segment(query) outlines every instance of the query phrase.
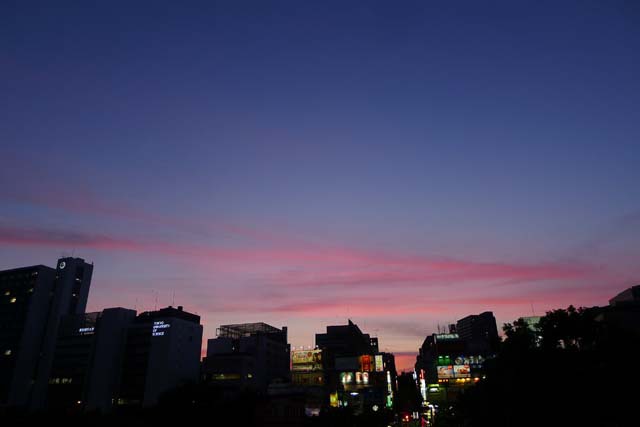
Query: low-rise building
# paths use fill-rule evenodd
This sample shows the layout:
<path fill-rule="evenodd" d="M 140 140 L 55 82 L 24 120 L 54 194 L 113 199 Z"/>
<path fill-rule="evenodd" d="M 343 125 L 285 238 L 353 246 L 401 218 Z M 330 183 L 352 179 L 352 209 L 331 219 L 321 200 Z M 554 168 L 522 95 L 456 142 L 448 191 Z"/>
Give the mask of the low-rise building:
<path fill-rule="evenodd" d="M 287 327 L 277 328 L 262 322 L 256 323 L 225 325 L 220 326 L 217 331 L 217 338 L 208 340 L 206 356 L 202 363 L 202 378 L 211 385 L 221 387 L 232 393 L 242 390 L 251 390 L 261 394 L 265 394 L 269 385 L 274 382 L 286 382 L 290 380 L 290 346 L 287 341 Z"/>

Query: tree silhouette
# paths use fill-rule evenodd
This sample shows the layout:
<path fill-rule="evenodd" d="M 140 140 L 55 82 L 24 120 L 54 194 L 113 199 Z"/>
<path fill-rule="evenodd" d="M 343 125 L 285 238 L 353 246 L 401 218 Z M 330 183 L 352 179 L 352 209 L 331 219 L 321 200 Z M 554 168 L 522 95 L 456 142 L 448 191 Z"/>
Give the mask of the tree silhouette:
<path fill-rule="evenodd" d="M 639 370 L 636 360 L 640 344 L 639 337 L 619 323 L 606 321 L 602 315 L 608 308 L 570 308 L 550 311 L 542 318 L 537 328 L 532 328 L 522 320 L 504 326 L 505 339 L 496 358 L 487 362 L 487 379 L 470 388 L 461 397 L 455 410 L 456 416 L 439 425 L 480 426 L 484 425 L 503 426 L 555 425 L 608 426 L 626 426 L 635 415 Z"/>

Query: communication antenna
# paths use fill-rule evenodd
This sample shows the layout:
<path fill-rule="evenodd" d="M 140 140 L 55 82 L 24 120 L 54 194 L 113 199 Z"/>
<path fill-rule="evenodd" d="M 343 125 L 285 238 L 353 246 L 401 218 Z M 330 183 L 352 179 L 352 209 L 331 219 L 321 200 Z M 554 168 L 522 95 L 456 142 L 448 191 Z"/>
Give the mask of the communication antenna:
<path fill-rule="evenodd" d="M 174 289 L 172 296 L 172 306 L 175 306 L 175 291 Z"/>
<path fill-rule="evenodd" d="M 151 291 L 155 293 L 155 302 L 154 311 L 157 311 L 158 299 L 158 292 L 156 291 Z"/>
<path fill-rule="evenodd" d="M 532 315 L 535 316 L 534 305 L 533 307 L 533 303 L 531 300 L 530 304 L 531 304 Z"/>

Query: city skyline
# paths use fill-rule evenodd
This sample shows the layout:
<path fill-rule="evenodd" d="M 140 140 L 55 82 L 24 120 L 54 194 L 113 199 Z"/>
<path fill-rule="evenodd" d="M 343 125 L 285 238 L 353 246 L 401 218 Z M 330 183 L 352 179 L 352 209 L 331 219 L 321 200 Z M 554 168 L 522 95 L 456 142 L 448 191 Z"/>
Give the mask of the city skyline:
<path fill-rule="evenodd" d="M 0 202 L 0 269 L 51 263 L 64 252 L 96 263 L 87 312 L 118 306 L 144 311 L 177 304 L 201 315 L 205 338 L 213 338 L 218 325 L 258 321 L 288 328 L 292 346 L 312 346 L 315 333 L 351 318 L 398 357 L 399 370 L 408 368 L 425 336 L 470 314 L 493 311 L 499 324 L 559 307 L 603 305 L 617 293 L 640 282 L 640 199 L 636 188 L 640 178 L 640 114 L 638 9 L 627 1 L 583 7 L 572 1 L 456 6 L 407 1 L 403 6 L 281 3 L 251 7 L 207 1 L 186 6 L 156 1 L 152 10 L 143 5 L 103 6 L 1 5 L 0 86 L 6 101 L 0 105 Z"/>

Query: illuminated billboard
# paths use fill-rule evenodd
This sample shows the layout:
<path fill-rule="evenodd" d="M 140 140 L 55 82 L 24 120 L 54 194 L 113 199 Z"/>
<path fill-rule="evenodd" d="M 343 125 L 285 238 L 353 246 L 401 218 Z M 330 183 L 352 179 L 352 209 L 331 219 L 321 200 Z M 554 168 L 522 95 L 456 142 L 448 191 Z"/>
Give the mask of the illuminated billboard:
<path fill-rule="evenodd" d="M 460 365 L 473 365 L 480 366 L 483 364 L 485 359 L 482 356 L 478 355 L 476 356 L 465 356 L 457 357 L 455 360 L 455 364 Z"/>
<path fill-rule="evenodd" d="M 373 370 L 372 367 L 372 357 L 369 355 L 362 355 L 364 356 L 360 356 L 360 363 L 361 371 L 365 372 L 369 372 Z"/>
<path fill-rule="evenodd" d="M 446 355 L 439 355 L 437 361 L 437 365 L 442 366 L 450 365 L 452 364 L 450 356 Z"/>
<path fill-rule="evenodd" d="M 445 366 L 437 366 L 437 370 L 438 378 L 441 379 L 446 379 L 453 378 L 454 376 L 454 369 L 453 365 L 449 365 Z"/>
<path fill-rule="evenodd" d="M 483 364 L 485 360 L 482 356 L 478 355 L 466 356 L 458 356 L 454 357 L 447 355 L 438 355 L 436 363 L 441 366 L 448 365 L 470 365 L 473 367 L 479 367 Z"/>
<path fill-rule="evenodd" d="M 344 372 L 340 373 L 340 381 L 344 384 L 350 384 L 354 382 L 354 374 L 351 372 Z"/>
<path fill-rule="evenodd" d="M 362 372 L 356 372 L 355 375 L 356 384 L 362 384 L 363 380 L 362 379 Z"/>
<path fill-rule="evenodd" d="M 292 353 L 292 371 L 313 371 L 322 370 L 322 350 L 293 350 Z"/>
<path fill-rule="evenodd" d="M 338 395 L 337 392 L 336 392 L 329 394 L 330 400 L 330 406 L 333 407 L 338 407 L 339 405 Z"/>
<path fill-rule="evenodd" d="M 446 341 L 455 340 L 459 339 L 459 335 L 456 333 L 445 333 L 441 334 L 434 334 L 435 339 L 436 343 L 438 341 Z"/>
<path fill-rule="evenodd" d="M 457 378 L 467 378 L 471 376 L 470 366 L 468 365 L 455 365 L 453 366 L 454 376 Z"/>
<path fill-rule="evenodd" d="M 374 359 L 375 363 L 375 370 L 376 372 L 380 372 L 384 371 L 383 355 L 375 355 Z"/>

